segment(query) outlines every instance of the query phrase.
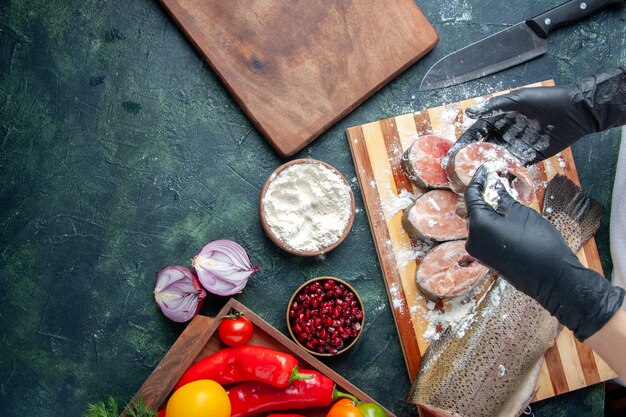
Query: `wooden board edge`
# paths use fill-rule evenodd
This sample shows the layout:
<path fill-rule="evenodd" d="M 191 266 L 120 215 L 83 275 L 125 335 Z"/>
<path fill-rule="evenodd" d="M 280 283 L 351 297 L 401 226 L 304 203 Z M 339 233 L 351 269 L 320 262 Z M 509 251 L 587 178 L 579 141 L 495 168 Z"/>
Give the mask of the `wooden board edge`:
<path fill-rule="evenodd" d="M 405 305 L 407 304 L 402 284 L 400 278 L 391 280 L 380 259 L 383 259 L 383 249 L 377 239 L 375 230 L 378 224 L 379 220 L 375 218 L 370 206 L 371 196 L 368 200 L 364 197 L 368 189 L 368 182 L 366 177 L 367 169 L 361 165 L 357 157 L 358 152 L 367 154 L 361 126 L 357 126 L 346 130 L 352 157 L 354 162 L 368 220 L 381 270 L 386 290 L 388 300 L 391 307 L 393 304 L 389 286 L 395 283 L 401 290 L 401 296 Z M 401 348 L 403 352 L 403 357 L 410 380 L 413 380 L 417 374 L 419 369 L 419 363 L 421 356 L 415 333 L 412 330 L 410 314 L 398 317 L 399 313 L 397 309 L 391 308 L 392 313 Z M 407 323 L 406 326 L 411 328 L 409 334 L 401 327 L 401 323 Z M 412 361 L 408 358 L 417 358 Z M 373 171 L 370 167 L 369 171 Z"/>

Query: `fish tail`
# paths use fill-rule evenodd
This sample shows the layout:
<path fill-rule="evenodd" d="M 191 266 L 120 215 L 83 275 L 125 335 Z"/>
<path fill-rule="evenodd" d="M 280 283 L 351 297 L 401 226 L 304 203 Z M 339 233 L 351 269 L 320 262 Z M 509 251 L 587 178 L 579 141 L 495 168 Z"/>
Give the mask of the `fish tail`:
<path fill-rule="evenodd" d="M 557 174 L 549 183 L 545 191 L 542 214 L 561 231 L 564 236 L 570 231 L 564 221 L 576 227 L 576 231 L 577 237 L 582 244 L 591 238 L 596 232 L 600 226 L 601 220 L 604 213 L 604 208 L 600 203 L 590 197 L 586 196 L 576 184 L 563 175 Z M 575 252 L 580 248 L 572 248 Z"/>

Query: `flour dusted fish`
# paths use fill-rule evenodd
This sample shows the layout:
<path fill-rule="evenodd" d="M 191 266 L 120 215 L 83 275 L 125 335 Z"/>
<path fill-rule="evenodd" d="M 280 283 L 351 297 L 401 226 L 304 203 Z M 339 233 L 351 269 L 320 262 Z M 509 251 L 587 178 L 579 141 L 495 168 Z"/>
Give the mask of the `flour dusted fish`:
<path fill-rule="evenodd" d="M 416 240 L 439 241 L 445 241 L 463 239 L 467 237 L 467 231 L 466 220 L 457 214 L 457 208 L 461 200 L 460 196 L 448 190 L 431 190 L 417 198 L 414 203 L 405 210 L 402 222 L 404 228 L 411 238 Z"/>
<path fill-rule="evenodd" d="M 409 179 L 420 188 L 449 188 L 448 177 L 445 170 L 441 164 L 444 157 L 452 145 L 451 141 L 445 138 L 434 135 L 426 135 L 416 138 L 403 155 L 401 159 L 401 165 Z"/>
<path fill-rule="evenodd" d="M 434 300 L 456 297 L 465 293 L 488 275 L 489 269 L 479 263 L 465 251 L 465 240 L 456 240 L 442 243 L 431 250 L 422 260 L 416 272 L 416 282 L 418 287 L 427 298 Z"/>
<path fill-rule="evenodd" d="M 454 192 L 463 193 L 467 187 L 477 169 L 482 165 L 488 166 L 506 181 L 510 182 L 510 188 L 515 198 L 524 204 L 529 205 L 533 202 L 535 194 L 534 185 L 530 174 L 520 161 L 503 147 L 498 145 L 486 142 L 475 142 L 461 148 L 451 154 L 447 162 L 446 171 L 450 181 L 450 187 Z"/>
<path fill-rule="evenodd" d="M 498 278 L 486 294 L 474 314 L 467 318 L 471 323 L 462 323 L 464 334 L 458 334 L 451 328 L 446 329 L 439 339 L 430 344 L 423 357 L 418 375 L 409 392 L 408 401 L 416 404 L 421 416 L 490 417 L 518 417 L 532 399 L 544 354 L 554 342 L 559 328 L 558 322 L 533 299 L 518 291 L 503 278 Z M 559 230 L 572 251 L 576 253 L 582 246 L 598 229 L 603 212 L 602 205 L 583 195 L 578 187 L 564 176 L 557 175 L 548 185 L 545 194 L 542 214 Z"/>

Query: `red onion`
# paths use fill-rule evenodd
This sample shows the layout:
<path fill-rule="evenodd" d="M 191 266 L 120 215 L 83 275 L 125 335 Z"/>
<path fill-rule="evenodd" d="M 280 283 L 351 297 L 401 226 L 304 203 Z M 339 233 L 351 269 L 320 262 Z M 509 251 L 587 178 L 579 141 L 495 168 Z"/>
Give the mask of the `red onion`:
<path fill-rule="evenodd" d="M 159 271 L 156 276 L 156 285 L 154 291 L 155 300 L 158 305 L 165 316 L 174 321 L 179 322 L 185 322 L 191 320 L 199 311 L 206 295 L 194 273 L 185 267 L 177 265 L 170 265 Z"/>
<path fill-rule="evenodd" d="M 222 296 L 232 295 L 242 291 L 251 276 L 259 270 L 258 266 L 252 266 L 248 255 L 243 247 L 237 243 L 230 240 L 217 240 L 206 245 L 197 256 L 193 259 L 193 265 L 198 275 L 199 280 L 203 287 L 212 293 Z"/>

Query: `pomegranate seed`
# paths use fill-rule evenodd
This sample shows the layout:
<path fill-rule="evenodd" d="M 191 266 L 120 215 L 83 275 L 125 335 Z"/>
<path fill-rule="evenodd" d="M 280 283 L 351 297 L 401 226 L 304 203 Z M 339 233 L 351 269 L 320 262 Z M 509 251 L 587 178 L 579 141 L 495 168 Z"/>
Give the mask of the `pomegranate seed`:
<path fill-rule="evenodd" d="M 343 341 L 341 338 L 337 337 L 333 339 L 331 343 L 333 344 L 331 345 L 339 349 L 342 347 L 343 347 Z"/>

